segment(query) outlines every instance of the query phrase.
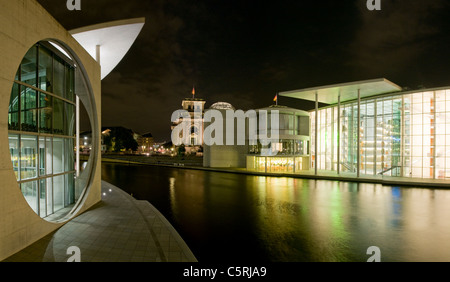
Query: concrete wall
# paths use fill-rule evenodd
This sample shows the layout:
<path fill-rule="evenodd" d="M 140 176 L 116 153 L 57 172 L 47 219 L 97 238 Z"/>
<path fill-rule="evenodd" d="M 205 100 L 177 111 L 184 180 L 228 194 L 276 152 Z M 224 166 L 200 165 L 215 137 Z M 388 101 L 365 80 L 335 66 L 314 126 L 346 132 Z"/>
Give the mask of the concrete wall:
<path fill-rule="evenodd" d="M 220 112 L 223 118 L 222 123 L 222 145 L 218 145 L 214 144 L 210 146 L 204 143 L 203 162 L 203 167 L 227 168 L 231 167 L 236 168 L 246 168 L 246 155 L 248 152 L 248 130 L 245 131 L 245 145 L 238 145 L 238 131 L 237 120 L 229 117 L 227 119 L 226 110 L 220 110 L 214 109 L 214 111 Z M 234 145 L 226 145 L 227 133 L 227 124 L 234 124 Z M 205 120 L 204 125 L 205 129 L 219 121 L 209 122 Z M 205 130 L 205 137 L 206 139 L 208 134 Z M 245 121 L 246 127 L 248 126 L 247 121 Z M 205 114 L 212 110 L 207 110 Z"/>
<path fill-rule="evenodd" d="M 203 163 L 204 167 L 223 168 L 245 168 L 246 166 L 247 146 L 204 146 L 204 152 Z"/>
<path fill-rule="evenodd" d="M 91 103 L 88 107 L 91 111 L 91 122 L 94 132 L 99 132 L 95 139 L 98 147 L 100 146 L 100 139 L 101 91 L 100 66 L 90 56 L 54 18 L 34 0 L 0 0 L 0 145 L 0 261 L 26 247 L 62 226 L 67 221 L 91 207 L 101 200 L 100 150 L 90 159 L 90 165 L 94 173 L 85 175 L 85 180 L 88 185 L 87 193 L 73 212 L 60 223 L 51 223 L 42 219 L 29 207 L 22 194 L 13 171 L 8 144 L 8 107 L 15 74 L 25 54 L 33 44 L 46 39 L 54 39 L 64 44 L 75 54 L 78 61 L 78 65 L 88 80 L 89 95 L 83 97 L 84 103 Z"/>

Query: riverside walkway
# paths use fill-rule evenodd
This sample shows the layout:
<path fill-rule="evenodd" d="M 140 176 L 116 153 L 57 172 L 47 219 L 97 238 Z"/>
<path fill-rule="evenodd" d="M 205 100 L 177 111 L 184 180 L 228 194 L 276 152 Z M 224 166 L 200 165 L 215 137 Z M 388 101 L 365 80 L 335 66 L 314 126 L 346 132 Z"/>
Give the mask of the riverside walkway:
<path fill-rule="evenodd" d="M 3 262 L 67 262 L 74 253 L 67 254 L 70 247 L 76 247 L 80 250 L 80 262 L 197 262 L 195 257 L 178 233 L 159 211 L 146 201 L 140 201 L 133 198 L 120 189 L 106 182 L 102 182 L 102 201 L 91 209 L 72 220 L 56 231 L 50 234 L 23 250 L 8 258 Z"/>
<path fill-rule="evenodd" d="M 108 155 L 103 157 L 102 161 L 106 163 L 117 163 L 141 165 L 154 165 L 178 168 L 200 170 L 221 172 L 228 173 L 236 173 L 257 176 L 280 177 L 302 178 L 304 179 L 327 180 L 353 182 L 369 183 L 393 186 L 429 188 L 450 189 L 450 178 L 440 179 L 418 178 L 405 177 L 389 176 L 376 175 L 376 176 L 362 174 L 360 177 L 356 177 L 356 173 L 341 172 L 339 175 L 334 171 L 330 171 L 318 170 L 317 176 L 313 170 L 307 170 L 294 173 L 269 172 L 249 170 L 242 168 L 217 168 L 203 167 L 202 157 L 192 157 L 183 159 L 166 157 L 162 158 L 139 156 L 115 155 Z"/>

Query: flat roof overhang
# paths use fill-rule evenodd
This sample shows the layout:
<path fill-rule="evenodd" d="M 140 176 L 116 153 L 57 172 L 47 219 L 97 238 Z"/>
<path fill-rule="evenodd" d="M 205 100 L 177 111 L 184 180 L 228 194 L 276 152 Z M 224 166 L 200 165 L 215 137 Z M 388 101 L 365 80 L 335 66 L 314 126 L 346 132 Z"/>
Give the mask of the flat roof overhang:
<path fill-rule="evenodd" d="M 393 92 L 398 92 L 402 90 L 401 87 L 384 78 L 375 79 L 353 82 L 323 86 L 283 92 L 279 94 L 281 96 L 311 101 L 316 101 L 316 92 L 318 95 L 318 102 L 325 104 L 337 104 L 339 101 L 338 97 L 340 93 L 340 102 L 344 102 L 354 100 L 358 98 L 358 91 L 360 91 L 360 97 L 364 98 L 381 94 L 385 94 Z"/>
<path fill-rule="evenodd" d="M 145 18 L 133 18 L 135 19 L 122 20 L 93 25 L 76 29 L 69 31 L 70 33 L 96 61 L 100 62 L 101 68 L 101 79 L 104 79 L 122 60 L 134 43 L 141 31 L 145 23 Z"/>

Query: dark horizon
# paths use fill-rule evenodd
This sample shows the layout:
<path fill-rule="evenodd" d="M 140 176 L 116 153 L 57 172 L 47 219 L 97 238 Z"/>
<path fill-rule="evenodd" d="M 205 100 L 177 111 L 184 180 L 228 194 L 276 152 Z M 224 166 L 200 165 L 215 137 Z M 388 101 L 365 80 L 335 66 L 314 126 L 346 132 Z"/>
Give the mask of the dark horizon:
<path fill-rule="evenodd" d="M 385 78 L 401 86 L 411 89 L 446 86 L 450 85 L 450 58 L 447 54 L 450 44 L 448 33 L 450 24 L 446 18 L 450 9 L 450 4 L 443 0 L 413 2 L 404 0 L 393 1 L 381 0 L 382 11 L 368 11 L 365 0 L 347 1 L 343 3 L 329 0 L 312 3 L 295 2 L 239 1 L 190 1 L 170 0 L 146 1 L 140 0 L 118 1 L 103 0 L 93 1 L 81 0 L 82 11 L 68 11 L 64 0 L 37 0 L 68 30 L 92 24 L 130 18 L 146 17 L 146 25 L 131 50 L 117 67 L 102 83 L 102 126 L 123 126 L 140 133 L 151 132 L 157 141 L 168 141 L 170 137 L 170 117 L 173 112 L 181 107 L 181 100 L 191 96 L 192 86 L 196 87 L 196 97 L 207 100 L 206 108 L 218 101 L 230 102 L 236 109 L 247 110 L 261 108 L 273 104 L 273 98 L 279 92 L 325 85 L 377 78 Z M 312 108 L 313 104 L 280 97 L 279 104 L 307 110 Z"/>

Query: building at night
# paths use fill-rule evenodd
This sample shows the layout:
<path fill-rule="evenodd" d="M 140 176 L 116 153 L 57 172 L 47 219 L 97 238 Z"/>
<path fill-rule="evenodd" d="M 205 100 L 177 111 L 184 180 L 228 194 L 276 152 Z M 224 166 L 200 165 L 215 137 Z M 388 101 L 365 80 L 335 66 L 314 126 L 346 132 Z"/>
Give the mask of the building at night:
<path fill-rule="evenodd" d="M 443 179 L 450 178 L 450 87 L 403 91 L 401 87 L 385 79 L 370 80 L 304 89 L 280 93 L 283 96 L 312 101 L 316 102 L 316 108 L 310 112 L 311 146 L 311 169 L 316 175 L 323 172 L 354 177 L 368 177 L 372 178 L 397 177 L 407 181 L 408 178 Z M 319 107 L 319 103 L 326 106 Z"/>
<path fill-rule="evenodd" d="M 144 154 L 149 154 L 153 153 L 155 143 L 153 135 L 150 133 L 145 133 L 147 134 L 139 135 L 137 139 L 138 147 L 139 148 L 138 152 Z"/>
<path fill-rule="evenodd" d="M 309 169 L 309 146 L 310 142 L 309 133 L 309 113 L 304 111 L 283 106 L 276 105 L 252 111 L 238 113 L 229 103 L 215 103 L 206 112 L 213 110 L 219 112 L 223 118 L 222 123 L 217 129 L 223 129 L 222 140 L 204 146 L 204 158 L 203 162 L 205 167 L 217 167 L 246 168 L 251 171 L 274 173 L 294 173 Z M 241 145 L 238 141 L 240 132 L 239 123 L 245 124 L 244 130 L 245 140 Z M 271 116 L 275 114 L 279 117 L 276 124 L 272 122 Z M 272 129 L 278 130 L 278 136 L 271 136 Z M 228 132 L 226 127 L 232 123 L 233 132 Z M 205 120 L 205 128 L 209 127 L 212 123 Z M 253 117 L 255 123 L 253 129 L 251 125 Z"/>
<path fill-rule="evenodd" d="M 256 144 L 249 144 L 248 148 L 246 165 L 247 169 L 257 171 L 271 173 L 294 173 L 309 170 L 310 157 L 309 156 L 310 145 L 309 128 L 309 113 L 304 111 L 283 106 L 278 105 L 274 105 L 269 107 L 260 109 L 255 112 L 259 113 L 261 111 L 266 111 L 269 118 L 273 113 L 273 111 L 277 111 L 279 116 L 279 123 L 275 125 L 268 124 L 267 131 L 270 131 L 272 127 L 276 126 L 279 133 L 276 139 L 269 139 L 270 142 L 265 142 L 266 144 L 260 143 L 265 137 L 256 139 Z M 258 124 L 262 123 L 260 119 L 265 117 L 257 114 Z"/>
<path fill-rule="evenodd" d="M 101 177 L 100 173 L 101 151 L 101 79 L 108 75 L 123 58 L 143 27 L 144 19 L 114 22 L 88 27 L 70 32 L 66 30 L 35 0 L 0 0 L 0 17 L 2 21 L 0 28 L 0 90 L 1 94 L 0 105 L 4 112 L 0 117 L 0 137 L 5 146 L 0 146 L 0 175 L 1 179 L 0 192 L 0 261 L 44 237 L 96 204 L 101 200 Z M 80 170 L 79 153 L 80 149 L 79 110 L 82 104 L 86 110 L 92 130 L 90 155 L 84 170 Z"/>
<path fill-rule="evenodd" d="M 204 126 L 203 122 L 206 100 L 199 98 L 195 98 L 195 91 L 192 98 L 185 98 L 182 102 L 182 107 L 180 110 L 188 113 L 190 120 L 190 125 L 182 131 L 180 133 L 178 136 L 173 136 L 173 140 L 172 140 L 174 144 L 183 144 L 186 154 L 191 154 L 196 153 L 202 150 L 203 142 L 203 134 Z M 176 120 L 172 122 L 171 129 L 172 131 L 183 122 L 183 117 L 181 117 Z"/>
<path fill-rule="evenodd" d="M 223 167 L 246 168 L 250 171 L 277 173 L 329 176 L 377 180 L 409 181 L 413 179 L 429 179 L 444 180 L 450 178 L 450 87 L 446 87 L 415 90 L 406 90 L 383 78 L 290 91 L 279 93 L 280 97 L 288 97 L 315 102 L 316 106 L 314 110 L 307 112 L 276 105 L 258 110 L 270 113 L 275 110 L 279 112 L 278 137 L 263 144 L 250 142 L 248 137 L 253 135 L 249 131 L 248 117 L 246 117 L 246 143 L 242 146 L 224 146 L 219 143 L 204 147 L 204 167 Z M 274 126 L 257 115 L 258 125 L 262 122 L 269 124 L 267 130 Z M 246 163 L 241 161 L 244 156 Z M 256 135 L 260 137 L 261 131 Z"/>

